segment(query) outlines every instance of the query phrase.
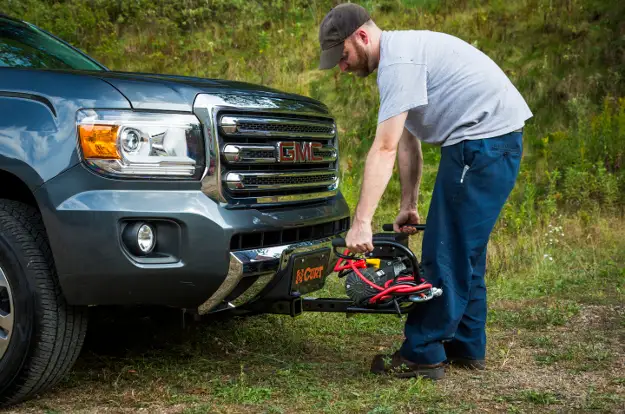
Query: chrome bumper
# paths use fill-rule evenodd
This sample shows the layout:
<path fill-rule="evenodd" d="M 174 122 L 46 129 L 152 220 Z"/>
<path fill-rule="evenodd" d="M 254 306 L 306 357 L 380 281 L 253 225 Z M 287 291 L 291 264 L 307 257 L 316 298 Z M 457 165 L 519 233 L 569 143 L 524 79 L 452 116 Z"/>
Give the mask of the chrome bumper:
<path fill-rule="evenodd" d="M 198 307 L 197 311 L 201 316 L 219 309 L 232 309 L 243 305 L 256 296 L 276 275 L 287 267 L 291 256 L 298 253 L 304 253 L 326 248 L 330 249 L 330 253 L 326 267 L 326 275 L 332 272 L 332 265 L 337 259 L 332 248 L 332 239 L 345 236 L 346 233 L 340 233 L 333 236 L 321 239 L 293 244 L 260 249 L 235 251 L 230 253 L 229 271 L 224 281 L 214 294 Z M 257 281 L 241 295 L 228 303 L 224 303 L 224 299 L 236 288 L 244 277 L 258 276 Z"/>

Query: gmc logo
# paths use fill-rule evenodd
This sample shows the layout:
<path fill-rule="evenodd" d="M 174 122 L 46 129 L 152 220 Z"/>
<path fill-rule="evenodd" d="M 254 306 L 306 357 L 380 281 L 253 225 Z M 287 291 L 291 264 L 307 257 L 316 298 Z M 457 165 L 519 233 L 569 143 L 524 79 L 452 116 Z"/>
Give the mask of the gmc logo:
<path fill-rule="evenodd" d="M 322 157 L 318 155 L 315 155 L 314 150 L 322 148 L 322 144 L 317 142 L 278 142 L 278 150 L 279 154 L 278 159 L 279 162 L 296 163 L 302 163 L 314 161 L 322 161 Z"/>

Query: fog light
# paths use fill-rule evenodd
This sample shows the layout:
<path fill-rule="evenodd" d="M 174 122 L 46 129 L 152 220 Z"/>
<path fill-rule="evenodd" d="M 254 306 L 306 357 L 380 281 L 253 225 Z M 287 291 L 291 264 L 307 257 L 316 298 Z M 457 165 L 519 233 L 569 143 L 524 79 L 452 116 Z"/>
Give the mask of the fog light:
<path fill-rule="evenodd" d="M 145 256 L 152 252 L 156 244 L 156 235 L 155 230 L 151 225 L 144 222 L 136 222 L 128 225 L 123 231 L 122 238 L 125 245 L 132 254 L 139 256 Z"/>
<path fill-rule="evenodd" d="M 138 245 L 141 251 L 145 254 L 151 252 L 154 247 L 155 243 L 154 232 L 151 226 L 146 224 L 142 224 L 138 231 L 137 238 Z"/>

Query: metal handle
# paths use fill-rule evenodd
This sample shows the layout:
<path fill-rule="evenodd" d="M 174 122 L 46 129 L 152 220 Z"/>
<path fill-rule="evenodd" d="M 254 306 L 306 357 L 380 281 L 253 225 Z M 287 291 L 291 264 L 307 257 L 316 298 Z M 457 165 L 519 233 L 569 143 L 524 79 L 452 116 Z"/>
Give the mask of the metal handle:
<path fill-rule="evenodd" d="M 425 224 L 404 224 L 401 226 L 406 226 L 413 227 L 417 230 L 425 230 L 426 226 Z M 383 230 L 384 231 L 394 231 L 393 224 L 385 224 L 382 226 Z"/>
<path fill-rule="evenodd" d="M 372 242 L 374 247 L 379 246 L 390 246 L 398 249 L 404 252 L 411 262 L 414 271 L 419 268 L 418 260 L 414 254 L 410 249 L 403 245 L 395 241 L 386 239 L 381 239 L 373 236 Z M 332 240 L 332 245 L 334 249 L 334 253 L 339 257 L 347 259 L 354 259 L 354 256 L 346 256 L 341 253 L 336 251 L 336 247 L 346 247 L 345 238 L 336 238 Z"/>
<path fill-rule="evenodd" d="M 344 238 L 336 238 L 332 240 L 332 246 L 335 247 L 346 247 L 346 243 Z M 404 224 L 404 226 L 408 226 L 413 227 L 417 230 L 425 230 L 426 226 L 425 224 Z M 383 224 L 383 226 L 382 227 L 384 231 L 394 231 L 393 226 L 393 224 L 387 224 Z"/>

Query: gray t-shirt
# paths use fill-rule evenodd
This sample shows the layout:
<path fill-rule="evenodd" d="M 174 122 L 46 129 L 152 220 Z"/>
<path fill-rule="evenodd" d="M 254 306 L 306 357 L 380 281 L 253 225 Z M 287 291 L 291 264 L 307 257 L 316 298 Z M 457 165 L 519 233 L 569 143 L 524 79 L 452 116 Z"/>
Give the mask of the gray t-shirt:
<path fill-rule="evenodd" d="M 486 55 L 468 43 L 451 35 L 437 32 L 412 30 L 408 31 L 383 31 L 380 43 L 380 60 L 377 77 L 380 94 L 379 123 L 409 109 L 405 126 L 411 133 L 426 143 L 444 146 L 452 145 L 466 139 L 477 139 L 493 137 L 514 131 L 524 126 L 526 120 L 533 116 L 524 99 L 501 69 Z"/>

